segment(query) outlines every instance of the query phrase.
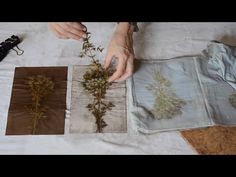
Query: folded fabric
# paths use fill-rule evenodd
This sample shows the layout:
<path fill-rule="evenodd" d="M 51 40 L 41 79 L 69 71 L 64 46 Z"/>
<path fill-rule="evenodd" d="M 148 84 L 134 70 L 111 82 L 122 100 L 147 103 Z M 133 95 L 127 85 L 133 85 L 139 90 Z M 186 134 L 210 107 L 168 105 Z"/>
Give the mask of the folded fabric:
<path fill-rule="evenodd" d="M 132 95 L 131 105 L 129 103 L 129 109 L 132 113 L 132 118 L 134 125 L 139 132 L 146 133 L 153 133 L 161 131 L 174 130 L 178 130 L 210 126 L 218 124 L 229 125 L 236 125 L 235 113 L 236 109 L 232 104 L 233 94 L 235 94 L 235 71 L 236 67 L 235 48 L 214 42 L 210 44 L 206 50 L 204 50 L 203 55 L 197 56 L 180 57 L 167 60 L 140 60 L 136 62 L 136 66 L 139 66 L 136 72 L 133 76 L 129 85 L 131 87 Z"/>
<path fill-rule="evenodd" d="M 236 89 L 236 47 L 230 46 L 220 43 L 213 43 L 209 45 L 207 49 L 203 51 L 204 57 L 202 57 L 209 60 L 207 65 L 209 74 L 210 75 L 216 78 L 220 78 L 227 82 L 229 84 L 235 89 Z"/>

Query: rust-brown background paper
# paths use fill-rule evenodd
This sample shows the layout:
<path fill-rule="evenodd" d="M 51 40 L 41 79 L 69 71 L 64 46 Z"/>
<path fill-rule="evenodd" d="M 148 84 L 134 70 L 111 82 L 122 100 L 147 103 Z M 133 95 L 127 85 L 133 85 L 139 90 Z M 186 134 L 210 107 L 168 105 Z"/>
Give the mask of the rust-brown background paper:
<path fill-rule="evenodd" d="M 17 67 L 15 70 L 14 80 L 12 90 L 11 100 L 8 115 L 6 135 L 24 135 L 31 134 L 31 130 L 30 128 L 32 124 L 32 118 L 28 111 L 27 113 L 26 105 L 32 103 L 31 99 L 31 95 L 27 87 L 27 82 L 28 77 L 35 75 L 42 75 L 51 78 L 55 85 L 54 90 L 42 103 L 50 107 L 46 113 L 46 117 L 39 120 L 36 134 L 64 134 L 65 115 L 66 103 L 67 78 L 67 67 Z"/>
<path fill-rule="evenodd" d="M 203 128 L 199 129 L 189 130 L 183 131 L 181 132 L 183 136 L 194 148 L 199 154 L 206 155 L 236 155 L 236 127 L 229 127 L 215 126 L 213 127 Z"/>

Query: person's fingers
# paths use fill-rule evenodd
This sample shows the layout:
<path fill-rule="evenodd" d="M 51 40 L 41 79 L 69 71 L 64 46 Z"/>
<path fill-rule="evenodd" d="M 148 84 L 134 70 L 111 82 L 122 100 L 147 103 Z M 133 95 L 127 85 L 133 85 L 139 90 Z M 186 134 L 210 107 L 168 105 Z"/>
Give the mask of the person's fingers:
<path fill-rule="evenodd" d="M 66 36 L 67 36 L 72 39 L 79 40 L 83 37 L 73 34 L 75 33 L 67 32 Z"/>
<path fill-rule="evenodd" d="M 113 81 L 118 82 L 120 82 L 125 80 L 130 77 L 133 73 L 134 66 L 133 65 L 133 61 L 134 63 L 133 58 L 132 58 L 128 59 L 128 60 L 125 73 L 119 78 Z"/>
<path fill-rule="evenodd" d="M 106 57 L 105 60 L 104 65 L 104 69 L 106 69 L 110 66 L 113 56 L 114 56 L 112 52 L 108 52 Z"/>
<path fill-rule="evenodd" d="M 131 76 L 133 74 L 131 73 L 126 72 L 119 78 L 114 80 L 114 82 L 120 82 L 125 80 Z"/>
<path fill-rule="evenodd" d="M 57 26 L 53 26 L 52 28 L 51 26 L 52 31 L 58 38 L 63 39 L 69 39 L 69 37 L 67 37 L 58 30 L 57 29 L 58 27 Z"/>
<path fill-rule="evenodd" d="M 67 22 L 68 25 L 78 30 L 85 31 L 86 33 L 87 29 L 86 26 L 78 22 Z"/>
<path fill-rule="evenodd" d="M 54 28 L 59 32 L 59 33 L 68 38 L 71 38 L 76 40 L 80 40 L 81 37 L 77 36 L 76 35 L 65 30 L 62 26 L 59 25 Z"/>
<path fill-rule="evenodd" d="M 70 24 L 66 23 L 62 25 L 58 24 L 68 33 L 72 33 L 74 35 L 78 36 L 80 38 L 86 38 L 87 36 L 85 31 L 83 31 L 83 26 L 78 23 L 74 23 Z"/>
<path fill-rule="evenodd" d="M 126 67 L 126 64 L 127 60 L 122 60 L 124 59 L 119 58 L 118 66 L 117 67 L 117 71 L 110 77 L 108 81 L 111 82 L 121 77 L 125 71 Z"/>
<path fill-rule="evenodd" d="M 58 38 L 63 39 L 69 39 L 69 37 L 65 36 L 59 32 L 55 32 L 55 34 Z M 56 30 L 55 29 L 55 31 L 56 31 Z"/>
<path fill-rule="evenodd" d="M 56 24 L 52 23 L 49 24 L 49 28 L 58 38 L 59 33 L 56 29 Z"/>
<path fill-rule="evenodd" d="M 77 29 L 72 28 L 66 31 L 68 32 L 66 33 L 74 35 L 80 38 L 86 38 L 87 37 L 86 33 L 80 30 L 79 32 Z"/>
<path fill-rule="evenodd" d="M 66 35 L 66 31 L 63 26 L 62 26 L 58 24 L 56 24 L 55 26 L 54 24 L 54 29 L 55 29 L 61 34 Z"/>
<path fill-rule="evenodd" d="M 69 25 L 62 24 L 64 25 L 58 24 L 59 28 L 56 29 L 61 33 L 65 35 L 63 36 L 66 36 L 73 39 L 78 40 L 82 38 L 86 38 L 86 33 L 82 31 L 80 31 L 68 26 Z"/>

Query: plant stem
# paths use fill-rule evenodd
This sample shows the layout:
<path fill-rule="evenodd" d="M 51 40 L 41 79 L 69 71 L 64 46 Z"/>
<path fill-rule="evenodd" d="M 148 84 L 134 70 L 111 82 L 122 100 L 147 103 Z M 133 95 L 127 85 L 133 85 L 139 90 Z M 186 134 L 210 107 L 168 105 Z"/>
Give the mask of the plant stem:
<path fill-rule="evenodd" d="M 36 100 L 35 103 L 35 112 L 33 120 L 33 127 L 32 134 L 36 134 L 37 126 L 38 125 L 38 121 L 40 117 L 38 109 L 39 107 L 39 98 L 37 95 L 35 99 Z"/>
<path fill-rule="evenodd" d="M 99 89 L 97 100 L 98 100 L 98 115 L 100 115 L 96 118 L 98 119 L 97 122 L 98 120 L 97 127 L 97 132 L 102 133 L 102 122 L 101 109 L 100 111 L 101 107 L 100 109 L 101 105 L 101 89 Z"/>
<path fill-rule="evenodd" d="M 112 71 L 110 70 L 105 70 L 100 63 L 96 58 L 96 51 L 98 51 L 102 52 L 103 49 L 99 48 L 101 47 L 96 47 L 89 41 L 90 37 L 89 33 L 88 31 L 88 35 L 84 42 L 81 54 L 80 56 L 82 57 L 86 56 L 90 58 L 91 60 L 91 69 L 84 74 L 84 78 L 83 85 L 85 89 L 89 91 L 89 93 L 93 95 L 94 96 L 94 100 L 92 104 L 88 104 L 89 111 L 91 111 L 96 120 L 97 129 L 96 132 L 98 133 L 102 133 L 103 129 L 107 125 L 102 117 L 104 116 L 107 109 L 110 110 L 112 106 L 111 104 L 107 105 L 103 103 L 103 99 L 105 99 L 106 89 L 108 88 L 109 84 L 107 81 L 108 77 L 111 75 Z"/>

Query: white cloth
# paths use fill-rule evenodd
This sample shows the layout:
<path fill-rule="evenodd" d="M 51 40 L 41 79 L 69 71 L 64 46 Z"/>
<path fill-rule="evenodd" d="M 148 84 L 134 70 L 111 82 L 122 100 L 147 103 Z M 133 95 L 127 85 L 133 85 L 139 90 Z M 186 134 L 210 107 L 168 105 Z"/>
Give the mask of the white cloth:
<path fill-rule="evenodd" d="M 149 135 L 107 134 L 86 134 L 55 136 L 5 136 L 8 109 L 10 101 L 11 90 L 15 66 L 70 66 L 82 63 L 78 58 L 81 48 L 81 42 L 70 40 L 58 40 L 48 29 L 46 23 L 0 23 L 0 40 L 2 41 L 14 34 L 24 37 L 23 42 L 18 46 L 26 52 L 22 56 L 18 56 L 12 50 L 0 64 L 0 88 L 1 92 L 0 101 L 0 154 L 196 154 L 196 152 L 181 136 L 178 132 L 168 132 Z M 140 32 L 134 35 L 136 58 L 149 59 L 167 58 L 185 55 L 200 54 L 210 40 L 218 40 L 235 45 L 236 41 L 230 41 L 236 38 L 236 23 L 139 23 Z M 85 23 L 93 35 L 92 39 L 96 45 L 102 45 L 105 49 L 100 58 L 104 58 L 109 40 L 115 28 L 116 22 L 112 23 Z"/>

